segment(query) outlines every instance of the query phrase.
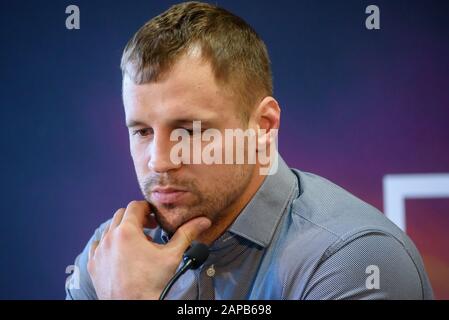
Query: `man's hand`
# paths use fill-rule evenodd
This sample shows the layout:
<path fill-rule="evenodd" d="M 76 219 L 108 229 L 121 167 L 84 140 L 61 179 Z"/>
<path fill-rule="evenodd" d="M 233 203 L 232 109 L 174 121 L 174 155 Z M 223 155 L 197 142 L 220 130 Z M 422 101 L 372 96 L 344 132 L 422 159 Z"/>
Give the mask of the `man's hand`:
<path fill-rule="evenodd" d="M 145 201 L 133 201 L 124 209 L 119 209 L 115 214 L 110 224 L 104 231 L 100 241 L 93 242 L 90 250 L 87 268 L 99 299 L 158 299 L 160 294 L 167 283 L 174 274 L 181 261 L 184 252 L 197 237 L 211 225 L 211 221 L 204 217 L 199 217 L 187 222 L 178 229 L 170 241 L 165 245 L 156 244 L 146 237 L 142 228 L 155 228 L 157 224 L 154 217 L 150 213 L 149 204 Z"/>

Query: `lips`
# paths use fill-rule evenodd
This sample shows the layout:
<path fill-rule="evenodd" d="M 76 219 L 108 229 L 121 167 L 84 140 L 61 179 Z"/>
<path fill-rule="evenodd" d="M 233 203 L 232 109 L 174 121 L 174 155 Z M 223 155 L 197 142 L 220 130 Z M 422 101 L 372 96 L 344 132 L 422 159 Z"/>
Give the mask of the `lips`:
<path fill-rule="evenodd" d="M 152 194 L 153 199 L 160 203 L 166 204 L 171 203 L 179 202 L 188 192 L 188 191 L 172 187 L 157 187 L 153 189 Z"/>

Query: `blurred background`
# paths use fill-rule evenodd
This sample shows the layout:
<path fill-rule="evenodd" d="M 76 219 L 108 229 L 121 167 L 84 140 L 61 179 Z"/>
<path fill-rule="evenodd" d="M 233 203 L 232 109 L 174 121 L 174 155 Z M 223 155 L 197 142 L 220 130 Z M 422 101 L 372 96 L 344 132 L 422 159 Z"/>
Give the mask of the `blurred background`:
<path fill-rule="evenodd" d="M 63 299 L 67 265 L 71 265 L 97 226 L 133 199 L 141 199 L 129 151 L 121 97 L 120 57 L 125 44 L 141 25 L 176 2 L 170 1 L 79 1 L 22 1 L 0 0 L 1 124 L 1 148 L 0 299 Z M 280 152 L 290 166 L 326 177 L 383 211 L 384 207 L 383 180 L 386 175 L 407 174 L 449 173 L 449 1 L 289 1 L 221 0 L 213 2 L 240 16 L 250 23 L 266 42 L 272 60 L 275 94 L 283 109 L 279 143 Z M 405 198 L 406 230 L 421 252 L 437 298 L 449 300 L 449 197 Z M 380 30 L 369 30 L 365 27 L 366 7 L 373 4 L 380 8 Z M 76 4 L 80 11 L 80 29 L 67 30 L 65 7 Z"/>

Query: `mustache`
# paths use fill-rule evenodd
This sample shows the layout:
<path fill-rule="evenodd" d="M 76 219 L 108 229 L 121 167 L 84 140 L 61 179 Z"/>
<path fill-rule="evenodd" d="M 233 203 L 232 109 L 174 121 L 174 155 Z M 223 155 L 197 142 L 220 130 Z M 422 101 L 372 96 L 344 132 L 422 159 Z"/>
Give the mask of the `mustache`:
<path fill-rule="evenodd" d="M 141 184 L 143 189 L 146 193 L 150 193 L 156 187 L 163 187 L 168 186 L 176 188 L 184 189 L 188 189 L 190 191 L 196 191 L 197 189 L 195 183 L 191 180 L 185 179 L 181 179 L 177 177 L 171 176 L 166 175 L 168 174 L 158 174 L 156 175 L 152 175 L 148 177 L 144 178 Z"/>

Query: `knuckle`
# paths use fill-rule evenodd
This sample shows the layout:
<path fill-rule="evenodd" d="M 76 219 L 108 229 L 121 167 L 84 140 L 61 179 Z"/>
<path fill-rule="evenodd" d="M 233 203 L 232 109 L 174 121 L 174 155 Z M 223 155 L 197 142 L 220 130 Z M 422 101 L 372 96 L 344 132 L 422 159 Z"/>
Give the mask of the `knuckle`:
<path fill-rule="evenodd" d="M 117 227 L 114 231 L 114 235 L 117 239 L 119 241 L 126 241 L 130 239 L 132 237 L 133 233 L 133 229 L 126 223 L 123 223 Z"/>
<path fill-rule="evenodd" d="M 119 209 L 114 213 L 113 218 L 116 218 L 117 217 L 125 211 L 125 208 L 121 208 Z"/>
<path fill-rule="evenodd" d="M 130 204 L 127 205 L 127 209 L 130 209 L 135 208 L 140 206 L 140 205 L 139 201 L 135 200 L 132 201 L 128 203 Z"/>
<path fill-rule="evenodd" d="M 132 210 L 140 208 L 144 208 L 146 209 L 149 205 L 146 201 L 142 201 L 134 200 L 128 204 L 127 209 L 131 209 Z"/>

